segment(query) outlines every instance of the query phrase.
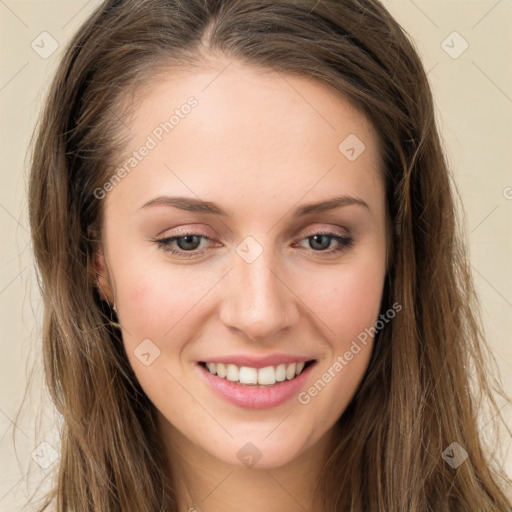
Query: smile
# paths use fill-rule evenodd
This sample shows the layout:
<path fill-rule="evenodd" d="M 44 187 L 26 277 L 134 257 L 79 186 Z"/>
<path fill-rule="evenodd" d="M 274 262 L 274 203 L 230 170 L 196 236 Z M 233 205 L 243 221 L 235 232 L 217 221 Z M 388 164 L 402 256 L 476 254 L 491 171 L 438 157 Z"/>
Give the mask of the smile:
<path fill-rule="evenodd" d="M 247 366 L 248 361 L 244 361 L 246 365 L 237 365 L 232 362 L 219 362 L 228 358 L 223 358 L 215 362 L 198 361 L 195 366 L 198 371 L 198 376 L 215 394 L 235 406 L 250 409 L 269 409 L 285 403 L 297 396 L 301 389 L 306 386 L 312 371 L 318 363 L 314 360 L 306 360 L 294 362 L 289 356 L 286 363 L 282 362 L 283 358 L 274 357 L 276 365 L 271 365 L 267 357 L 265 363 L 261 360 L 252 362 L 253 366 Z"/>
<path fill-rule="evenodd" d="M 252 386 L 272 386 L 277 382 L 282 382 L 286 380 L 291 380 L 300 375 L 307 365 L 313 363 L 313 361 L 288 363 L 274 366 L 268 366 L 261 368 L 257 368 L 246 366 L 238 366 L 234 364 L 230 364 L 207 362 L 199 363 L 203 366 L 212 374 L 235 383 Z"/>

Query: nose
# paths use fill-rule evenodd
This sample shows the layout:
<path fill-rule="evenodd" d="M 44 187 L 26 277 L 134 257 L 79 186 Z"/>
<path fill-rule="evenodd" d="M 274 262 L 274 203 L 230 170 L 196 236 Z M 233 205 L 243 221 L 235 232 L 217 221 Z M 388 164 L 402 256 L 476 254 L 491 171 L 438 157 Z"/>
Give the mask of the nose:
<path fill-rule="evenodd" d="M 268 251 L 264 251 L 254 262 L 250 263 L 235 255 L 234 269 L 229 273 L 225 296 L 221 306 L 220 317 L 223 323 L 231 330 L 241 331 L 244 336 L 254 341 L 273 341 L 298 322 L 299 314 L 297 304 L 298 298 L 290 287 L 280 266 L 276 265 Z"/>

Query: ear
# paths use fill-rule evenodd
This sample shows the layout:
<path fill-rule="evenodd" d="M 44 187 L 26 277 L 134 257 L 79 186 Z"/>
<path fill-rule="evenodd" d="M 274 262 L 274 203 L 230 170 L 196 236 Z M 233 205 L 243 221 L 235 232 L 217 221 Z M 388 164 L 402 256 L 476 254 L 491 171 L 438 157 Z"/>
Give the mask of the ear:
<path fill-rule="evenodd" d="M 110 277 L 108 271 L 102 246 L 98 243 L 91 266 L 91 278 L 102 300 L 105 300 L 111 304 L 114 304 L 114 296 L 110 281 Z"/>

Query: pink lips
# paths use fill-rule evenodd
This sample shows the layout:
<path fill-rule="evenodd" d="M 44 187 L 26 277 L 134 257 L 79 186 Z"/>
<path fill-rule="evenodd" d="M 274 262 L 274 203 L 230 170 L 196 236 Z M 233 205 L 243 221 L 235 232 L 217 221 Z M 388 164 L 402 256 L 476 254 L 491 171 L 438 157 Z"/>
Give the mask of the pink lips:
<path fill-rule="evenodd" d="M 212 374 L 201 364 L 196 365 L 201 376 L 217 395 L 236 406 L 251 409 L 266 409 L 278 406 L 298 394 L 305 384 L 310 375 L 312 369 L 316 364 L 316 362 L 306 366 L 300 374 L 292 379 L 281 382 L 277 382 L 273 385 L 268 387 L 248 386 L 233 382 Z M 220 362 L 258 368 L 280 364 L 305 361 L 311 361 L 307 358 L 293 357 L 286 360 L 281 355 L 275 363 L 269 363 L 270 358 L 251 359 L 246 357 L 241 358 L 233 357 L 207 359 L 208 362 Z"/>

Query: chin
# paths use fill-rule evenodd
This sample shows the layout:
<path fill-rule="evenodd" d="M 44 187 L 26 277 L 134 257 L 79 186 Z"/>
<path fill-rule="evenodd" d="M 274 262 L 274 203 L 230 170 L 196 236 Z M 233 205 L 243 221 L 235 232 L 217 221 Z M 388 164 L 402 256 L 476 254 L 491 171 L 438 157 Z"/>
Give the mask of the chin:
<path fill-rule="evenodd" d="M 211 455 L 224 463 L 242 468 L 273 469 L 281 467 L 293 462 L 296 459 L 306 450 L 305 445 L 308 439 L 290 438 L 290 436 L 278 435 L 277 432 L 270 434 L 269 438 L 264 439 L 272 429 L 267 428 L 262 436 L 248 436 L 246 441 L 242 441 L 240 437 L 234 439 L 230 439 L 223 447 L 219 445 L 219 450 L 211 450 L 211 447 L 206 447 Z M 274 439 L 270 439 L 273 435 Z"/>

